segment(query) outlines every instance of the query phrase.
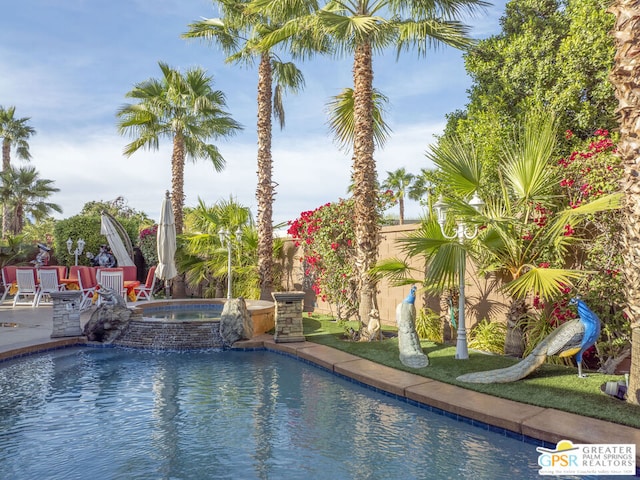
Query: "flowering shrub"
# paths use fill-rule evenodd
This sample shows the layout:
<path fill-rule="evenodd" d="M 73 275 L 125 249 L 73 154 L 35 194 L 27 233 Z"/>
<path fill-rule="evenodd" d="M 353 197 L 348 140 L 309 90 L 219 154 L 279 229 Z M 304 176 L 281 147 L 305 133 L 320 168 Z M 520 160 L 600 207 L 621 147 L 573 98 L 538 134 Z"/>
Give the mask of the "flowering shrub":
<path fill-rule="evenodd" d="M 574 289 L 568 286 L 563 288 L 561 296 L 545 306 L 536 295 L 533 300 L 533 306 L 552 328 L 576 317 L 575 307 L 569 305 L 570 298 L 578 294 L 602 320 L 602 334 L 596 348 L 600 363 L 620 353 L 630 336 L 630 326 L 622 311 L 624 303 L 624 284 L 620 272 L 622 261 L 616 236 L 621 226 L 620 212 L 608 211 L 591 216 L 581 236 L 586 239 L 580 245 L 574 256 L 575 266 L 591 273 Z M 567 206 L 576 207 L 599 196 L 616 192 L 621 172 L 619 159 L 616 155 L 616 146 L 608 131 L 599 129 L 585 142 L 580 142 L 571 131 L 566 131 L 565 138 L 576 146 L 570 155 L 559 160 L 557 167 L 562 173 L 558 187 L 564 198 Z M 586 363 L 592 362 L 593 367 L 597 362 L 593 348 L 583 357 Z M 554 213 L 543 209 L 534 222 L 539 227 L 540 218 L 546 219 Z M 564 235 L 572 236 L 577 234 L 571 225 L 564 225 Z M 548 268 L 551 264 L 542 262 L 539 266 Z"/>
<path fill-rule="evenodd" d="M 620 158 L 616 156 L 616 146 L 608 131 L 599 129 L 594 134 L 581 148 L 575 150 L 567 157 L 561 158 L 558 162 L 558 166 L 563 173 L 560 185 L 562 192 L 566 194 L 570 206 L 577 207 L 588 199 L 615 192 L 618 188 Z M 570 141 L 576 138 L 570 135 Z"/>
<path fill-rule="evenodd" d="M 357 290 L 358 282 L 355 261 L 356 252 L 353 214 L 354 206 L 353 199 L 341 200 L 337 202 L 325 204 L 312 211 L 302 212 L 299 218 L 289 222 L 288 234 L 292 237 L 297 247 L 302 247 L 303 253 L 304 287 L 312 289 L 318 298 L 336 307 L 337 320 L 347 320 L 358 312 L 358 299 Z M 393 195 L 388 193 L 382 193 L 378 203 L 379 214 L 386 209 Z"/>
<path fill-rule="evenodd" d="M 158 264 L 157 249 L 157 232 L 158 226 L 157 224 L 139 231 L 139 244 L 147 265 L 150 266 Z"/>
<path fill-rule="evenodd" d="M 355 250 L 352 212 L 353 201 L 341 200 L 336 203 L 328 203 L 312 211 L 302 212 L 299 218 L 289 223 L 288 234 L 292 236 L 297 247 L 302 247 L 304 253 L 302 258 L 306 287 L 311 288 L 319 299 L 336 306 L 338 320 L 348 319 L 357 309 L 357 297 L 356 292 L 357 280 L 354 266 Z"/>

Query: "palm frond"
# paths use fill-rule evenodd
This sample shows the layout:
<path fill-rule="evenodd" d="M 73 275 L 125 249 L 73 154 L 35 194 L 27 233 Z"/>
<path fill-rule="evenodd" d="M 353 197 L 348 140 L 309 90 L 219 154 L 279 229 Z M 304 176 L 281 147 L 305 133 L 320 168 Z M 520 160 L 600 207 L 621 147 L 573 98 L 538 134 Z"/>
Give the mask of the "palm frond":
<path fill-rule="evenodd" d="M 558 295 L 565 287 L 573 285 L 573 281 L 593 272 L 563 269 L 541 268 L 532 265 L 528 265 L 528 270 L 516 279 L 504 286 L 505 290 L 515 297 L 525 297 L 527 294 L 534 293 L 545 300 L 551 299 Z"/>
<path fill-rule="evenodd" d="M 344 88 L 340 94 L 331 98 L 327 105 L 328 121 L 329 127 L 334 136 L 335 141 L 341 149 L 348 150 L 352 147 L 355 133 L 354 100 L 352 88 Z M 385 107 L 389 100 L 384 94 L 374 88 L 373 93 L 373 100 L 374 140 L 377 146 L 382 148 L 390 135 L 391 129 L 384 120 Z"/>
<path fill-rule="evenodd" d="M 505 160 L 502 168 L 505 181 L 519 200 L 524 203 L 539 201 L 543 201 L 551 195 L 557 182 L 557 170 L 548 167 L 557 142 L 557 122 L 553 115 L 546 113 L 532 112 L 526 116 L 524 122 L 514 133 L 510 141 L 503 146 L 503 153 Z"/>
<path fill-rule="evenodd" d="M 397 52 L 398 57 L 404 51 L 409 51 L 412 47 L 417 47 L 417 51 L 420 56 L 426 55 L 428 51 L 440 47 L 448 46 L 459 49 L 467 49 L 474 45 L 475 41 L 470 36 L 470 27 L 457 21 L 444 21 L 438 18 L 429 18 L 420 21 L 408 20 L 394 23 L 398 29 Z"/>
<path fill-rule="evenodd" d="M 442 171 L 443 181 L 453 192 L 463 197 L 470 195 L 477 190 L 480 183 L 482 171 L 482 165 L 475 149 L 471 143 L 462 141 L 460 138 L 454 137 L 442 139 L 425 154 Z"/>
<path fill-rule="evenodd" d="M 379 261 L 370 271 L 370 274 L 378 281 L 384 278 L 388 279 L 389 283 L 393 286 L 400 286 L 409 285 L 417 283 L 422 283 L 422 278 L 415 278 L 410 275 L 420 272 L 410 266 L 407 262 L 397 258 L 391 258 Z"/>

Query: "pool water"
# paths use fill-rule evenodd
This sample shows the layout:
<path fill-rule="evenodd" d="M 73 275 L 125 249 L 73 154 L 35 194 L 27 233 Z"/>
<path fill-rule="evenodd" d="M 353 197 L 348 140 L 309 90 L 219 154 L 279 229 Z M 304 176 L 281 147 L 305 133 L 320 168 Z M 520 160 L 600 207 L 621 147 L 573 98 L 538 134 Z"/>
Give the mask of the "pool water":
<path fill-rule="evenodd" d="M 512 479 L 539 478 L 535 446 L 436 414 L 375 392 L 287 356 L 264 351 L 155 352 L 112 348 L 74 348 L 45 353 L 3 363 L 0 372 L 0 479 L 242 479 L 358 479 Z"/>
<path fill-rule="evenodd" d="M 182 310 L 177 310 L 162 312 L 145 312 L 144 317 L 153 319 L 173 321 L 219 321 L 221 316 L 221 311 L 201 310 L 192 310 L 180 309 Z"/>
<path fill-rule="evenodd" d="M 219 321 L 222 313 L 223 305 L 217 304 L 203 304 L 201 305 L 169 305 L 158 307 L 144 307 L 143 314 L 144 318 L 171 321 Z"/>

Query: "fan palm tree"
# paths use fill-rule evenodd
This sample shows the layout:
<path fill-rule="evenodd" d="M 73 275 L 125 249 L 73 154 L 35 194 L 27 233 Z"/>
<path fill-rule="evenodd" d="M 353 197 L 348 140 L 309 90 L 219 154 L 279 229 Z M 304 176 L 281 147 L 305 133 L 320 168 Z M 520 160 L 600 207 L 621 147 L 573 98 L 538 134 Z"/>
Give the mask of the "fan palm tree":
<path fill-rule="evenodd" d="M 117 111 L 119 133 L 131 136 L 135 139 L 124 147 L 124 155 L 130 156 L 142 148 L 158 150 L 160 138 L 170 138 L 173 144 L 171 164 L 172 176 L 172 196 L 177 234 L 183 233 L 184 186 L 184 165 L 186 159 L 196 160 L 203 159 L 210 160 L 216 171 L 221 171 L 226 164 L 216 145 L 205 143 L 210 139 L 224 138 L 235 134 L 243 128 L 225 111 L 226 101 L 223 91 L 212 89 L 213 78 L 200 68 L 189 69 L 184 74 L 162 62 L 158 62 L 163 75 L 160 80 L 152 78 L 138 84 L 126 96 L 137 100 L 139 103 L 125 105 Z"/>
<path fill-rule="evenodd" d="M 603 196 L 577 208 L 567 207 L 563 211 L 554 190 L 559 181 L 557 170 L 550 168 L 557 137 L 556 119 L 542 114 L 532 113 L 526 118 L 522 129 L 503 146 L 504 161 L 502 167 L 499 194 L 488 198 L 483 219 L 489 227 L 480 235 L 482 248 L 474 255 L 485 271 L 499 271 L 507 276 L 506 290 L 512 299 L 507 316 L 507 336 L 504 353 L 520 356 L 523 352 L 520 323 L 527 311 L 526 294 L 536 294 L 548 300 L 585 273 L 567 268 L 548 268 L 543 260 L 551 261 L 552 265 L 564 265 L 568 247 L 577 241 L 576 236 L 567 234 L 594 213 L 618 207 L 617 196 Z M 478 188 L 480 178 L 477 157 L 469 154 L 470 147 L 454 141 L 437 147 L 429 157 L 442 171 L 445 184 L 452 186 L 454 193 L 463 196 Z M 540 206 L 556 212 L 545 225 L 536 218 Z"/>
<path fill-rule="evenodd" d="M 52 194 L 60 190 L 53 186 L 54 181 L 39 178 L 39 174 L 34 167 L 22 167 L 18 169 L 11 167 L 1 173 L 0 196 L 7 207 L 7 211 L 10 215 L 11 221 L 8 232 L 13 235 L 21 234 L 27 218 L 32 218 L 36 221 L 41 221 L 54 212 L 62 213 L 62 208 L 58 205 L 46 201 Z"/>
<path fill-rule="evenodd" d="M 119 132 L 134 137 L 133 141 L 125 146 L 124 155 L 130 156 L 141 148 L 158 150 L 161 137 L 168 138 L 173 142 L 171 165 L 172 175 L 172 202 L 177 235 L 183 232 L 184 185 L 184 166 L 186 157 L 194 161 L 201 159 L 210 160 L 215 170 L 220 171 L 225 167 L 225 161 L 216 146 L 206 142 L 210 139 L 224 138 L 237 133 L 242 127 L 225 111 L 226 101 L 223 92 L 212 88 L 213 78 L 200 68 L 189 69 L 184 74 L 162 62 L 158 62 L 163 75 L 161 79 L 152 78 L 138 84 L 126 96 L 137 100 L 139 103 L 125 105 L 117 111 Z M 179 275 L 176 287 L 176 296 L 184 295 L 184 279 Z"/>
<path fill-rule="evenodd" d="M 433 200 L 437 185 L 441 183 L 438 179 L 438 172 L 433 169 L 429 169 L 421 168 L 419 173 L 415 177 L 408 190 L 408 198 L 419 202 L 423 206 L 427 206 L 429 210 L 432 208 Z M 422 197 L 427 197 L 426 200 Z"/>
<path fill-rule="evenodd" d="M 279 122 L 281 130 L 285 124 L 285 115 L 283 103 L 283 94 L 288 91 L 294 93 L 304 86 L 304 79 L 299 69 L 292 62 L 283 62 L 273 53 L 272 48 L 259 48 L 259 40 L 264 34 L 273 30 L 277 24 L 271 17 L 248 13 L 245 1 L 231 0 L 233 1 L 216 1 L 223 15 L 222 19 L 206 19 L 190 24 L 188 33 L 183 34 L 183 38 L 197 38 L 219 45 L 227 56 L 227 62 L 246 64 L 251 64 L 258 58 L 257 132 L 258 142 L 257 165 L 257 182 L 256 197 L 258 204 L 257 224 L 258 228 L 258 268 L 260 279 L 260 299 L 270 300 L 273 286 L 273 222 L 272 218 L 274 193 L 274 184 L 272 178 L 272 114 Z M 274 89 L 273 84 L 275 79 L 276 84 Z"/>
<path fill-rule="evenodd" d="M 420 55 L 426 54 L 429 48 L 438 45 L 447 45 L 457 48 L 467 48 L 472 42 L 468 35 L 468 28 L 458 20 L 463 15 L 489 4 L 481 0 L 437 0 L 426 2 L 415 1 L 399 2 L 388 0 L 359 0 L 347 2 L 327 1 L 320 9 L 316 2 L 302 3 L 309 6 L 311 11 L 309 15 L 298 15 L 300 2 L 290 2 L 286 0 L 254 0 L 252 8 L 284 18 L 296 15 L 279 29 L 265 36 L 263 43 L 267 46 L 294 39 L 298 35 L 315 35 L 328 39 L 334 47 L 331 51 L 337 54 L 353 54 L 354 140 L 353 144 L 352 167 L 355 206 L 354 210 L 356 246 L 356 262 L 359 280 L 359 312 L 361 321 L 366 323 L 375 304 L 376 281 L 369 271 L 376 263 L 379 240 L 379 226 L 377 209 L 377 174 L 374 156 L 373 53 L 394 46 L 398 53 L 415 46 Z M 296 6 L 297 11 L 292 11 L 292 5 Z"/>
<path fill-rule="evenodd" d="M 11 150 L 13 146 L 19 159 L 28 160 L 31 158 L 28 141 L 30 137 L 36 133 L 34 129 L 27 124 L 31 117 L 15 118 L 15 107 L 13 106 L 6 108 L 0 107 L 0 138 L 2 138 L 2 171 L 8 171 L 11 165 Z M 2 238 L 4 238 L 11 220 L 7 211 L 6 207 L 3 203 L 2 222 Z"/>
<path fill-rule="evenodd" d="M 634 404 L 640 404 L 640 272 L 637 267 L 640 262 L 640 179 L 637 173 L 637 161 L 640 156 L 640 100 L 638 92 L 640 91 L 640 65 L 637 60 L 640 47 L 640 5 L 635 0 L 615 0 L 609 9 L 616 17 L 616 21 L 613 32 L 616 45 L 615 62 L 609 78 L 614 87 L 619 106 L 620 139 L 618 143 L 618 152 L 621 158 L 624 171 L 621 187 L 624 197 L 625 229 L 620 232 L 624 258 L 624 270 L 627 288 L 627 308 L 625 313 L 629 316 L 632 330 L 632 356 L 629 387 L 627 395 L 627 401 Z"/>
<path fill-rule="evenodd" d="M 400 225 L 404 224 L 404 201 L 405 195 L 415 178 L 413 174 L 406 172 L 405 168 L 400 168 L 392 172 L 387 171 L 387 177 L 382 184 L 382 188 L 388 189 L 392 191 L 395 199 L 397 199 L 399 206 L 399 223 Z"/>

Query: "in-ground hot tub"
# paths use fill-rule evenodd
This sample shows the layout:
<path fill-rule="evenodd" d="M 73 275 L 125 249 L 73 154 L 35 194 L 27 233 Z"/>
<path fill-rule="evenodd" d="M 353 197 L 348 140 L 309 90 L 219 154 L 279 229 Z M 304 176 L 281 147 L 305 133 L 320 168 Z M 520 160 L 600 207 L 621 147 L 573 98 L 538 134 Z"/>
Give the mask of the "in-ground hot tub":
<path fill-rule="evenodd" d="M 221 348 L 223 344 L 220 334 L 220 315 L 227 299 L 182 299 L 180 300 L 161 300 L 138 303 L 133 307 L 134 313 L 127 329 L 120 338 L 113 342 L 115 345 L 138 348 L 163 349 L 188 349 Z M 274 328 L 275 322 L 275 306 L 273 302 L 257 300 L 245 300 L 249 312 L 253 323 L 253 336 L 260 335 Z"/>

